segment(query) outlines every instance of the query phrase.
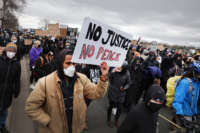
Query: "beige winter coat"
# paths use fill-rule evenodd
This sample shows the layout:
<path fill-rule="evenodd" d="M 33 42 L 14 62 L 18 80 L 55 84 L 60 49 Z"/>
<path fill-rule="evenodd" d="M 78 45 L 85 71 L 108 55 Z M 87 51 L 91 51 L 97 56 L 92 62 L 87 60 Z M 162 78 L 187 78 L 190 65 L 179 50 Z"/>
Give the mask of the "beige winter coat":
<path fill-rule="evenodd" d="M 56 72 L 52 73 L 46 77 L 40 79 L 36 85 L 35 89 L 33 90 L 28 98 L 26 103 L 25 110 L 28 116 L 34 120 L 40 123 L 39 129 L 39 133 L 68 133 L 67 120 L 65 119 L 67 119 L 65 111 L 65 107 L 63 98 L 59 83 L 60 79 L 58 77 Z M 105 94 L 107 90 L 108 82 L 104 82 L 100 80 L 99 81 L 97 85 L 93 84 L 85 75 L 78 73 L 77 74 L 78 78 L 77 79 L 74 86 L 73 112 L 72 129 L 72 133 L 79 133 L 83 130 L 85 126 L 86 110 L 87 107 L 85 102 L 84 97 L 86 97 L 90 99 L 95 99 L 102 98 Z M 46 79 L 46 84 L 45 82 Z"/>

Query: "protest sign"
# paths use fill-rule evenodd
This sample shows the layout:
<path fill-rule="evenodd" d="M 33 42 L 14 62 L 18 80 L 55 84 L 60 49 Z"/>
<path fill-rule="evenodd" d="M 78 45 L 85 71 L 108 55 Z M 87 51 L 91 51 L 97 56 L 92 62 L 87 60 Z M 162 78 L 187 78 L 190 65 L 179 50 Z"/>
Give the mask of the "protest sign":
<path fill-rule="evenodd" d="M 71 44 L 74 44 L 75 46 L 77 37 L 78 32 L 78 28 L 75 28 L 67 27 L 67 38 L 66 36 L 67 41 Z"/>
<path fill-rule="evenodd" d="M 90 64 L 97 65 L 104 61 L 107 62 L 108 65 L 112 67 L 116 67 L 121 66 L 124 61 L 126 57 L 127 52 L 131 43 L 132 36 L 128 34 L 111 27 L 100 22 L 92 19 L 90 18 L 85 18 L 84 22 L 82 26 L 82 29 L 77 42 L 73 56 L 72 61 L 76 63 Z"/>

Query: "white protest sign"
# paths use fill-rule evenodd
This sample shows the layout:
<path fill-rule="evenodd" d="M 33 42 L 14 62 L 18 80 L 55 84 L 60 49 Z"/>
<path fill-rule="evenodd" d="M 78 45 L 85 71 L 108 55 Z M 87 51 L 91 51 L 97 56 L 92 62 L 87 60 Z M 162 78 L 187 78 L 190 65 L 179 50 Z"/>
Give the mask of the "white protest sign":
<path fill-rule="evenodd" d="M 123 63 L 126 57 L 127 52 L 131 43 L 132 36 L 124 32 L 118 30 L 102 23 L 100 22 L 87 17 L 87 18 L 84 19 L 84 23 L 83 23 L 81 32 L 78 39 L 75 49 L 72 60 L 72 62 L 79 63 L 88 64 L 99 65 L 101 62 L 106 61 L 109 66 L 114 67 L 121 66 Z"/>

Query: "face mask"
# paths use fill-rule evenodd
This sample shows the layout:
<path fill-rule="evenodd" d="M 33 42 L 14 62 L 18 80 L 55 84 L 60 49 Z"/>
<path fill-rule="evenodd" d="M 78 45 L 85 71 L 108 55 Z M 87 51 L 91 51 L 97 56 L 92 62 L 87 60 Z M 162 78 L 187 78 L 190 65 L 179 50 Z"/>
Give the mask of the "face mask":
<path fill-rule="evenodd" d="M 163 105 L 162 104 L 158 104 L 150 102 L 148 106 L 152 113 L 153 112 L 154 113 L 159 111 L 162 107 Z"/>
<path fill-rule="evenodd" d="M 65 76 L 72 77 L 73 77 L 75 72 L 75 68 L 72 64 L 71 66 L 65 69 L 64 68 L 64 72 Z"/>
<path fill-rule="evenodd" d="M 157 60 L 159 63 L 160 65 L 162 63 L 161 58 L 158 58 Z"/>
<path fill-rule="evenodd" d="M 16 53 L 14 52 L 6 52 L 8 58 L 11 59 L 14 57 L 15 57 Z"/>
<path fill-rule="evenodd" d="M 16 40 L 11 41 L 14 43 L 15 43 L 18 41 Z"/>

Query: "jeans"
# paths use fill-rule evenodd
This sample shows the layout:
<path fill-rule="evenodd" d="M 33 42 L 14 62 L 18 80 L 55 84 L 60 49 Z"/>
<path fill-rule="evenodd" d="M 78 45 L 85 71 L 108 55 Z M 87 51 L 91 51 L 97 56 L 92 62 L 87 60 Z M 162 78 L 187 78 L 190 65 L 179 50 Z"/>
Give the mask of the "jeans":
<path fill-rule="evenodd" d="M 3 128 L 5 126 L 7 117 L 8 115 L 8 113 L 7 108 L 6 110 L 0 111 L 0 128 Z"/>

